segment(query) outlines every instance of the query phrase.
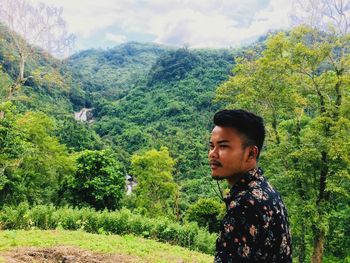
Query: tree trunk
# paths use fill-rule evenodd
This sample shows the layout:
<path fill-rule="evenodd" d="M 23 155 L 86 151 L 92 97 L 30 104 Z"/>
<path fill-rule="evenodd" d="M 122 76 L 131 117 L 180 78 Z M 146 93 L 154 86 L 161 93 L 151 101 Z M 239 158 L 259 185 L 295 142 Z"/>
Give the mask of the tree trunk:
<path fill-rule="evenodd" d="M 24 73 L 25 59 L 24 55 L 21 54 L 20 57 L 20 63 L 19 67 L 20 71 L 19 70 L 18 80 L 17 80 L 20 84 L 24 79 Z"/>
<path fill-rule="evenodd" d="M 16 83 L 18 82 L 14 83 L 9 87 L 7 98 L 8 100 L 12 100 L 14 89 L 15 91 Z"/>
<path fill-rule="evenodd" d="M 325 236 L 323 232 L 320 232 L 320 233 L 316 235 L 314 242 L 314 247 L 313 254 L 311 259 L 311 263 L 322 263 L 322 259 L 323 255 L 324 247 Z"/>
<path fill-rule="evenodd" d="M 319 194 L 318 199 L 316 203 L 318 205 L 323 201 L 326 199 L 326 194 L 327 196 L 326 190 L 327 178 L 329 170 L 328 167 L 328 156 L 327 152 L 323 151 L 321 153 L 322 159 L 322 163 L 323 167 L 321 167 L 320 175 L 319 188 Z"/>
<path fill-rule="evenodd" d="M 176 220 L 179 221 L 180 219 L 179 204 L 179 191 L 177 191 L 175 198 L 176 198 L 175 201 L 176 216 Z"/>
<path fill-rule="evenodd" d="M 21 87 L 21 85 L 27 80 L 24 78 L 24 74 L 25 60 L 26 60 L 24 55 L 22 53 L 20 56 L 19 71 L 19 73 L 17 79 L 9 88 L 9 92 L 7 98 L 8 100 L 12 100 L 13 95 L 15 91 Z"/>
<path fill-rule="evenodd" d="M 301 230 L 301 234 L 299 248 L 298 262 L 300 263 L 304 263 L 305 261 L 305 257 L 306 253 L 305 252 L 306 248 L 305 241 L 305 237 L 306 227 L 304 223 L 302 221 Z"/>

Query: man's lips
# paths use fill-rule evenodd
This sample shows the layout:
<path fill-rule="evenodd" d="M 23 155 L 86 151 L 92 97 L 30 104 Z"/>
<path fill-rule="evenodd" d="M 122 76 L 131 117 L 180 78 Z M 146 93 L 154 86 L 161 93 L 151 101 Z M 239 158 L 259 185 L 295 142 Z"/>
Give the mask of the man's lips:
<path fill-rule="evenodd" d="M 211 169 L 215 169 L 219 167 L 222 167 L 222 164 L 220 162 L 216 161 L 210 161 L 210 165 Z"/>

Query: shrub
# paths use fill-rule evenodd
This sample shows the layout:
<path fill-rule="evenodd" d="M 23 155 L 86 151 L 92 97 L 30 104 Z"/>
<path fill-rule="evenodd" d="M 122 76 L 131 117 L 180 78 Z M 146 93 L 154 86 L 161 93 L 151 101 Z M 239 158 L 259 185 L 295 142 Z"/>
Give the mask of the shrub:
<path fill-rule="evenodd" d="M 29 229 L 33 227 L 41 229 L 54 229 L 58 228 L 68 230 L 82 230 L 93 233 L 106 234 L 133 234 L 139 236 L 152 238 L 162 242 L 166 242 L 210 254 L 214 251 L 215 236 L 204 229 L 199 228 L 197 224 L 192 222 L 182 225 L 165 217 L 149 218 L 139 214 L 133 214 L 131 211 L 124 208 L 119 211 L 108 212 L 107 210 L 101 211 L 96 211 L 91 208 L 74 209 L 69 207 L 56 208 L 52 205 L 40 205 L 29 208 L 28 203 L 23 203 L 16 207 L 5 206 L 0 212 L 0 225 L 1 229 Z"/>
<path fill-rule="evenodd" d="M 53 217 L 56 209 L 53 205 L 38 205 L 34 207 L 29 211 L 29 217 L 31 218 L 33 226 L 37 227 L 41 229 L 53 229 L 57 227 L 57 222 L 56 218 Z"/>
<path fill-rule="evenodd" d="M 31 227 L 32 222 L 28 216 L 28 213 L 29 207 L 28 203 L 20 203 L 17 207 L 5 206 L 1 209 L 3 210 L 1 214 L 0 215 L 0 223 L 1 229 L 27 229 Z"/>
<path fill-rule="evenodd" d="M 66 198 L 69 203 L 75 206 L 88 206 L 93 207 L 98 210 L 108 209 L 112 210 L 120 208 L 122 198 L 124 193 L 125 179 L 120 165 L 111 151 L 107 150 L 94 151 L 86 150 L 81 152 L 77 160 L 77 170 L 74 176 L 68 177 L 62 187 L 69 193 Z"/>
<path fill-rule="evenodd" d="M 195 204 L 191 205 L 187 211 L 186 216 L 186 220 L 197 222 L 200 227 L 207 227 L 210 232 L 218 232 L 220 225 L 220 216 L 225 210 L 221 203 L 215 200 L 208 198 L 200 198 Z"/>

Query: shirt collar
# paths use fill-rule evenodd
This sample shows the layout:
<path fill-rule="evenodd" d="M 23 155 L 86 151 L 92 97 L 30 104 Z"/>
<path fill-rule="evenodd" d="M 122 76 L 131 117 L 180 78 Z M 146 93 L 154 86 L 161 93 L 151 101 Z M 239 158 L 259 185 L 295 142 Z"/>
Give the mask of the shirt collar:
<path fill-rule="evenodd" d="M 230 191 L 225 198 L 224 198 L 226 202 L 230 199 L 231 196 L 234 196 L 234 193 L 242 189 L 245 189 L 250 182 L 259 178 L 263 175 L 263 170 L 259 167 L 250 170 L 241 176 L 241 178 L 231 187 Z"/>
<path fill-rule="evenodd" d="M 242 175 L 240 179 L 233 185 L 231 189 L 237 188 L 244 187 L 252 181 L 258 179 L 261 175 L 262 177 L 263 172 L 260 166 L 249 171 Z"/>

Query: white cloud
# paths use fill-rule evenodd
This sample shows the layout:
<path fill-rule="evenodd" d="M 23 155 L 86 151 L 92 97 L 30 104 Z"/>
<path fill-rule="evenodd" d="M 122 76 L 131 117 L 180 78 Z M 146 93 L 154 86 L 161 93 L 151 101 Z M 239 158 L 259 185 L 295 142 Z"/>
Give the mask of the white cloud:
<path fill-rule="evenodd" d="M 288 27 L 289 23 L 288 14 L 290 5 L 287 0 L 271 0 L 267 7 L 247 16 L 251 16 L 249 25 L 244 27 L 241 23 L 245 15 L 237 13 L 238 10 L 245 10 L 250 6 L 242 5 L 233 10 L 237 10 L 231 13 L 228 11 L 231 4 L 233 9 L 234 4 L 230 3 L 222 3 L 216 9 L 212 6 L 208 5 L 200 10 L 194 9 L 189 9 L 175 10 L 161 16 L 155 16 L 150 21 L 151 32 L 157 36 L 155 42 L 166 44 L 176 44 L 180 45 L 187 44 L 191 47 L 223 47 L 236 46 L 248 39 L 260 36 L 272 29 L 282 29 Z"/>
<path fill-rule="evenodd" d="M 60 0 L 46 0 L 45 3 L 64 7 L 64 18 L 67 22 L 70 31 L 76 34 L 78 38 L 87 39 L 97 32 L 104 32 L 105 38 L 100 41 L 112 40 L 118 43 L 126 40 L 126 36 L 130 33 L 135 34 L 147 34 L 154 35 L 154 41 L 158 43 L 183 45 L 187 43 L 191 47 L 220 47 L 235 46 L 247 40 L 265 33 L 270 29 L 284 28 L 288 26 L 289 1 L 285 0 L 206 0 L 122 0 L 88 0 L 82 1 Z M 122 31 L 124 35 L 114 35 L 110 34 Z"/>
<path fill-rule="evenodd" d="M 187 10 L 175 11 L 165 16 L 154 17 L 150 22 L 152 33 L 157 36 L 155 42 L 166 44 L 171 44 L 171 43 L 179 45 L 187 44 L 193 47 L 213 46 L 215 47 L 219 46 L 237 44 L 235 22 L 229 18 L 219 14 L 214 14 L 211 16 L 207 16 L 202 13 L 189 9 Z"/>
<path fill-rule="evenodd" d="M 69 0 L 45 0 L 45 4 L 54 6 L 63 7 L 64 11 L 63 14 L 63 18 L 67 21 L 67 25 L 69 30 L 77 35 L 84 38 L 89 37 L 93 33 L 104 28 L 114 24 L 117 18 L 116 14 L 120 13 L 123 11 L 115 1 L 111 0 L 101 0 L 99 1 L 93 0 L 75 1 Z M 42 2 L 42 0 L 30 0 L 33 2 Z"/>
<path fill-rule="evenodd" d="M 287 0 L 270 0 L 268 7 L 258 12 L 254 18 L 253 23 L 257 25 L 260 24 L 260 27 L 257 26 L 257 33 L 261 28 L 270 29 L 278 29 L 285 28 L 289 27 L 290 23 L 289 15 L 291 10 L 291 1 Z"/>
<path fill-rule="evenodd" d="M 126 42 L 127 38 L 125 35 L 116 34 L 112 34 L 108 32 L 106 34 L 106 40 L 108 40 L 116 43 L 117 44 L 123 43 Z"/>

